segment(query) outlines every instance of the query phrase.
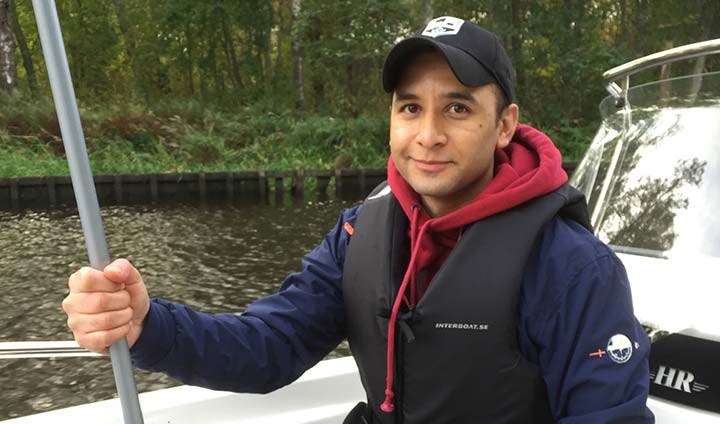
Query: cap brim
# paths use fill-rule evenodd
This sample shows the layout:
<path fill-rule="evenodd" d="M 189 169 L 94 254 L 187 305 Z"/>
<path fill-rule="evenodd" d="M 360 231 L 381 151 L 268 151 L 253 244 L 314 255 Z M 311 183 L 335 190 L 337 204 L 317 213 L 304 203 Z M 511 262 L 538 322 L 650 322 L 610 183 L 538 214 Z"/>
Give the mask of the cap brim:
<path fill-rule="evenodd" d="M 439 52 L 444 56 L 457 79 L 464 85 L 471 87 L 476 87 L 490 83 L 497 82 L 495 77 L 479 62 L 471 55 L 458 48 L 437 41 L 431 38 L 421 37 L 410 37 L 395 45 L 386 58 L 383 68 L 383 89 L 389 93 L 393 91 L 398 83 L 405 67 L 418 52 L 426 50 L 430 47 Z"/>

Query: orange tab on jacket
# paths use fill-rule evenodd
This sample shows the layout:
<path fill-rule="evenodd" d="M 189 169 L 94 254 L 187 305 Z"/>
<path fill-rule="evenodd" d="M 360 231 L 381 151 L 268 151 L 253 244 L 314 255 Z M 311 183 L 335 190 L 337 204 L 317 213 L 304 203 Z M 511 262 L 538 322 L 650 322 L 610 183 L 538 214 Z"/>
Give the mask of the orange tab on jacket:
<path fill-rule="evenodd" d="M 352 225 L 349 222 L 345 222 L 343 227 L 346 232 L 351 236 L 353 235 L 354 229 Z"/>

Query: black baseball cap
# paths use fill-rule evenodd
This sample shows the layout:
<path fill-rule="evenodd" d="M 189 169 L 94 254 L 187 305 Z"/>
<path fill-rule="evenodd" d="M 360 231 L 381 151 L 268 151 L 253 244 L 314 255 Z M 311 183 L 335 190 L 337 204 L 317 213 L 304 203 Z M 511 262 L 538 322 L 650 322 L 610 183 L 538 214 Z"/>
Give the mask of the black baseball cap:
<path fill-rule="evenodd" d="M 458 80 L 466 86 L 475 87 L 495 82 L 511 102 L 515 100 L 515 79 L 513 66 L 497 35 L 484 29 L 472 22 L 453 17 L 443 16 L 432 20 L 412 36 L 397 43 L 386 57 L 383 68 L 383 88 L 388 93 L 392 92 L 398 83 L 404 68 L 412 57 L 419 52 L 432 48 L 443 54 Z"/>

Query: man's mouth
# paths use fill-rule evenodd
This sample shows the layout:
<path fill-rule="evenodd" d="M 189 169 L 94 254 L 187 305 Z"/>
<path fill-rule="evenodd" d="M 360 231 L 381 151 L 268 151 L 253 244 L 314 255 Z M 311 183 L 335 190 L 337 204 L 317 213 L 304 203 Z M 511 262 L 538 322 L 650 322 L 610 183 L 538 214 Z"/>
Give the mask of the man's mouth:
<path fill-rule="evenodd" d="M 434 160 L 429 160 L 411 159 L 417 169 L 426 172 L 433 172 L 431 173 L 439 172 L 445 169 L 452 162 L 448 161 Z"/>

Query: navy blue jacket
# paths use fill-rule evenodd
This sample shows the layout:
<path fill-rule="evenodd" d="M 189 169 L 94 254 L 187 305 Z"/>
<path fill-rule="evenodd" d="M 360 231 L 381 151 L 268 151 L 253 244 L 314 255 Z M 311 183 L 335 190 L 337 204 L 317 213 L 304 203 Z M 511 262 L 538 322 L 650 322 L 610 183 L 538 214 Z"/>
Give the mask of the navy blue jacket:
<path fill-rule="evenodd" d="M 547 224 L 525 270 L 520 303 L 518 336 L 521 349 L 528 359 L 538 364 L 547 385 L 550 407 L 559 423 L 650 423 L 655 420 L 645 405 L 649 386 L 648 354 L 650 342 L 633 314 L 631 295 L 625 269 L 612 251 L 578 223 L 557 218 Z M 141 336 L 131 350 L 134 365 L 144 369 L 164 372 L 188 384 L 223 390 L 264 393 L 289 384 L 333 350 L 344 339 L 345 329 L 342 284 L 343 263 L 350 235 L 343 229 L 344 222 L 355 223 L 359 206 L 344 212 L 333 229 L 316 249 L 303 258 L 302 271 L 288 275 L 278 292 L 254 302 L 243 314 L 205 314 L 165 300 L 154 299 Z M 629 340 L 633 344 L 630 358 L 615 352 L 617 340 Z"/>

